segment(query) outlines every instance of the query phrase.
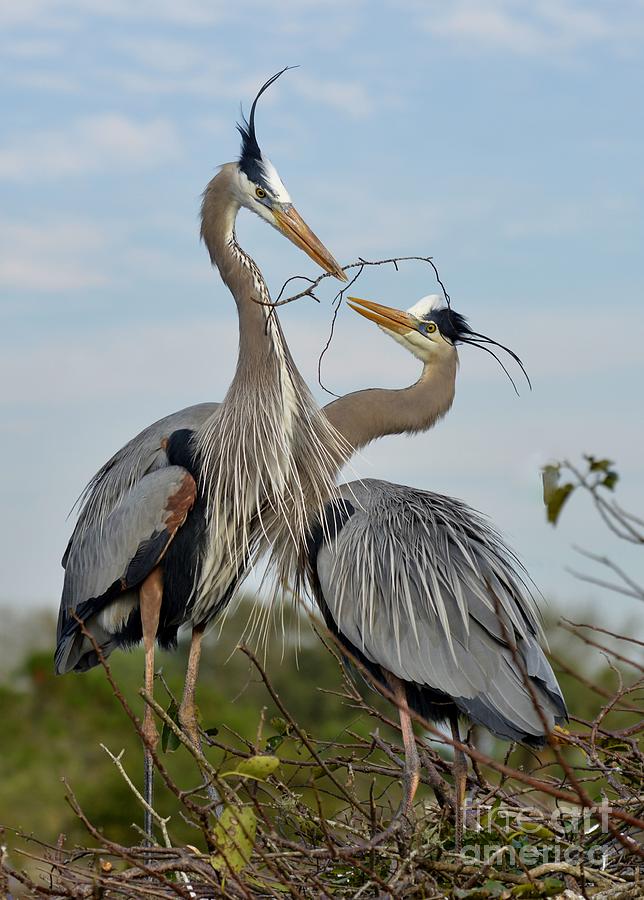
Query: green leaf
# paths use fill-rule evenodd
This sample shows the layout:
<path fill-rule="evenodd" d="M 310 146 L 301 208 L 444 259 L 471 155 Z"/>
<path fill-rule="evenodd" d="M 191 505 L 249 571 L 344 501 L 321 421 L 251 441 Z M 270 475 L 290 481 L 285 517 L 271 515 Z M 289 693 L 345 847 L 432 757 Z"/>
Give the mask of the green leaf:
<path fill-rule="evenodd" d="M 279 748 L 284 741 L 285 737 L 281 734 L 269 736 L 266 741 L 266 750 L 273 753 Z"/>
<path fill-rule="evenodd" d="M 573 491 L 575 486 L 571 483 L 567 483 L 549 492 L 547 497 L 544 489 L 544 498 L 546 505 L 547 521 L 554 525 L 556 524 L 560 515 L 564 505 Z"/>
<path fill-rule="evenodd" d="M 455 888 L 453 892 L 455 897 L 461 900 L 488 900 L 488 898 L 494 898 L 499 897 L 507 890 L 501 882 L 490 879 L 484 882 L 481 886 L 469 889 Z"/>
<path fill-rule="evenodd" d="M 613 463 L 613 461 L 609 459 L 598 459 L 591 455 L 585 455 L 585 459 L 587 460 L 589 467 L 589 472 L 595 472 L 600 471 L 607 472 Z"/>
<path fill-rule="evenodd" d="M 277 716 L 270 718 L 270 723 L 273 728 L 281 735 L 287 735 L 290 731 L 291 727 L 287 721 L 284 718 Z"/>
<path fill-rule="evenodd" d="M 224 773 L 224 778 L 233 775 L 243 777 L 252 778 L 261 781 L 266 780 L 280 765 L 279 757 L 266 755 L 259 755 L 238 762 L 233 770 Z"/>
<path fill-rule="evenodd" d="M 513 886 L 509 894 L 513 897 L 538 897 L 539 895 L 538 890 L 533 883 L 526 883 Z"/>
<path fill-rule="evenodd" d="M 612 491 L 619 479 L 619 476 L 617 472 L 613 470 L 609 470 L 601 482 L 603 486 Z"/>
<path fill-rule="evenodd" d="M 544 503 L 546 505 L 547 519 L 552 525 L 556 524 L 562 509 L 569 496 L 574 489 L 574 485 L 569 482 L 562 485 L 559 484 L 560 472 L 560 465 L 547 465 L 542 468 L 543 495 Z"/>
<path fill-rule="evenodd" d="M 560 471 L 560 466 L 557 464 L 550 464 L 542 467 L 542 478 L 544 503 L 547 503 L 550 495 L 558 486 Z"/>
<path fill-rule="evenodd" d="M 247 882 L 259 888 L 267 895 L 272 891 L 280 893 L 291 893 L 291 890 L 289 886 L 280 884 L 280 883 L 274 880 L 268 881 L 264 881 L 257 878 L 246 875 L 245 878 Z"/>
<path fill-rule="evenodd" d="M 179 747 L 181 742 L 174 732 L 167 723 L 164 723 L 161 736 L 161 745 L 163 753 L 175 751 Z M 178 716 L 178 708 L 173 699 L 168 707 L 167 712 L 172 721 L 180 727 Z"/>
<path fill-rule="evenodd" d="M 514 837 L 521 834 L 538 837 L 544 840 L 552 840 L 555 836 L 552 831 L 543 825 L 535 822 L 527 822 L 517 826 L 516 832 L 511 836 Z"/>
<path fill-rule="evenodd" d="M 238 873 L 248 864 L 255 844 L 257 821 L 254 811 L 249 807 L 241 807 L 227 806 L 224 810 L 212 833 L 217 852 L 212 855 L 210 859 L 211 864 L 215 870 L 224 873 L 229 872 Z"/>
<path fill-rule="evenodd" d="M 530 883 L 515 885 L 510 891 L 511 897 L 536 898 L 543 898 L 552 896 L 562 892 L 564 889 L 564 884 L 559 879 L 548 877 L 541 882 L 536 884 Z"/>

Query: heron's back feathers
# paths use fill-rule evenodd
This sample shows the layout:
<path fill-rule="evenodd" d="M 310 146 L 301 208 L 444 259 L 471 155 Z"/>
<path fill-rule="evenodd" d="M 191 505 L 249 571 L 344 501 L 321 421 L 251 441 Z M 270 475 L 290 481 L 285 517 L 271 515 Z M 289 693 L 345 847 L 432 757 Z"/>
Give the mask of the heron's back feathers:
<path fill-rule="evenodd" d="M 342 500 L 328 506 L 325 527 L 319 527 L 309 549 L 314 591 L 327 620 L 347 646 L 376 674 L 383 668 L 407 683 L 410 702 L 421 715 L 442 718 L 452 706 L 503 738 L 541 744 L 547 730 L 567 715 L 558 684 L 539 643 L 543 640 L 538 611 L 520 563 L 484 518 L 461 502 L 445 496 L 369 479 L 341 486 Z M 534 707 L 533 692 L 542 714 Z"/>
<path fill-rule="evenodd" d="M 73 543 L 67 556 L 64 586 L 59 613 L 55 659 L 56 672 L 60 674 L 73 670 L 83 670 L 97 664 L 98 658 L 89 638 L 82 633 L 78 619 L 82 620 L 105 655 L 109 653 L 126 627 L 131 616 L 138 616 L 138 587 L 164 556 L 178 529 L 183 525 L 196 497 L 196 486 L 191 474 L 179 466 L 169 466 L 147 474 L 132 488 L 99 526 L 86 529 L 78 540 Z"/>
<path fill-rule="evenodd" d="M 134 485 L 146 474 L 169 465 L 166 449 L 168 439 L 173 432 L 185 429 L 194 431 L 215 413 L 220 404 L 213 402 L 206 402 L 185 408 L 158 420 L 144 429 L 121 448 L 104 464 L 92 478 L 79 498 L 80 511 L 77 523 L 62 560 L 62 566 L 66 566 L 68 555 L 73 544 L 81 538 L 84 531 L 98 527 Z"/>

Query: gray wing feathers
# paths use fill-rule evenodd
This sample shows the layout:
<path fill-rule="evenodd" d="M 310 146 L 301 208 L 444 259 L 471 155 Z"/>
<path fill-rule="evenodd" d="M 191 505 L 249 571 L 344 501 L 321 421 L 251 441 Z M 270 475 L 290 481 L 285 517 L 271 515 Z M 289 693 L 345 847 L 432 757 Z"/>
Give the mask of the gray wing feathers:
<path fill-rule="evenodd" d="M 340 631 L 369 658 L 402 679 L 448 693 L 463 711 L 503 736 L 543 736 L 543 726 L 509 645 L 514 641 L 517 654 L 526 667 L 549 722 L 565 714 L 565 707 L 554 675 L 539 645 L 542 636 L 537 607 L 523 577 L 521 565 L 485 520 L 461 502 L 447 497 L 373 479 L 342 486 L 340 492 L 356 509 L 334 541 L 322 545 L 315 563 L 325 601 Z"/>
<path fill-rule="evenodd" d="M 79 499 L 81 510 L 75 530 L 63 559 L 64 567 L 72 544 L 87 529 L 99 525 L 143 475 L 169 465 L 164 445 L 165 441 L 172 432 L 182 429 L 196 430 L 219 409 L 219 403 L 202 403 L 185 408 L 161 419 L 146 428 L 122 447 L 94 476 Z"/>
<path fill-rule="evenodd" d="M 77 623 L 72 613 L 98 627 L 102 636 L 116 632 L 139 600 L 132 592 L 162 558 L 175 533 L 183 523 L 195 500 L 196 486 L 191 475 L 181 466 L 167 466 L 143 476 L 137 484 L 121 497 L 120 501 L 104 520 L 85 530 L 74 540 L 68 553 L 58 626 L 57 671 L 66 671 L 77 663 L 76 653 L 70 654 L 72 644 L 76 645 Z"/>

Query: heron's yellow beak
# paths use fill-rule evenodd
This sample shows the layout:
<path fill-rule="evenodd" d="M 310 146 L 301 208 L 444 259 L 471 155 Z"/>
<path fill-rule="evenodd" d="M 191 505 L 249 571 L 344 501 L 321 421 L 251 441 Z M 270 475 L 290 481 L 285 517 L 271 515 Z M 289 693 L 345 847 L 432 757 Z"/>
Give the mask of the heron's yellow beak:
<path fill-rule="evenodd" d="M 307 225 L 294 207 L 290 205 L 281 209 L 272 209 L 276 223 L 281 232 L 310 257 L 328 273 L 343 281 L 348 281 L 346 274 L 332 255 Z"/>
<path fill-rule="evenodd" d="M 381 305 L 374 302 L 354 297 L 349 297 L 347 302 L 350 307 L 360 314 L 386 329 L 401 334 L 407 334 L 411 331 L 417 331 L 417 321 L 409 313 Z"/>

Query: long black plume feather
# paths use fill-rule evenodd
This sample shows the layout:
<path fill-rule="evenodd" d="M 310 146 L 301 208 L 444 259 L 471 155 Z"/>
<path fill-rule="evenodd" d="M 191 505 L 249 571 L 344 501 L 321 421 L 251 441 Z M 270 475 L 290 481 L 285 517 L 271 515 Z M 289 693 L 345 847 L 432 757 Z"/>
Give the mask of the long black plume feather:
<path fill-rule="evenodd" d="M 261 151 L 258 144 L 255 127 L 255 113 L 258 100 L 267 89 L 282 75 L 291 68 L 298 68 L 295 66 L 287 66 L 275 74 L 263 84 L 253 101 L 248 120 L 242 115 L 242 122 L 237 124 L 237 128 L 242 138 L 242 144 L 239 162 L 240 167 L 251 180 L 256 180 L 257 165 L 261 157 Z"/>
<path fill-rule="evenodd" d="M 488 349 L 482 346 L 487 343 L 500 348 L 513 358 L 520 368 L 531 391 L 532 389 L 532 384 L 524 365 L 522 361 L 518 355 L 508 347 L 485 335 L 470 330 L 470 336 L 476 340 L 467 340 L 464 342 L 478 346 L 482 349 Z M 494 357 L 500 362 L 499 358 L 493 353 Z"/>
<path fill-rule="evenodd" d="M 510 373 L 497 354 L 484 344 L 495 346 L 506 352 L 517 363 L 526 379 L 528 386 L 532 391 L 532 384 L 522 361 L 518 355 L 508 347 L 485 335 L 473 331 L 465 317 L 450 308 L 441 307 L 432 311 L 426 318 L 435 322 L 438 326 L 442 335 L 450 340 L 455 344 L 466 343 L 486 351 L 495 358 L 511 382 L 516 393 L 519 394 L 516 384 Z"/>
<path fill-rule="evenodd" d="M 509 379 L 517 396 L 520 396 L 515 382 L 508 370 L 497 354 L 482 343 L 480 342 L 470 341 L 465 339 L 461 342 L 469 344 L 487 352 L 495 358 Z M 525 370 L 521 367 L 525 375 Z"/>

